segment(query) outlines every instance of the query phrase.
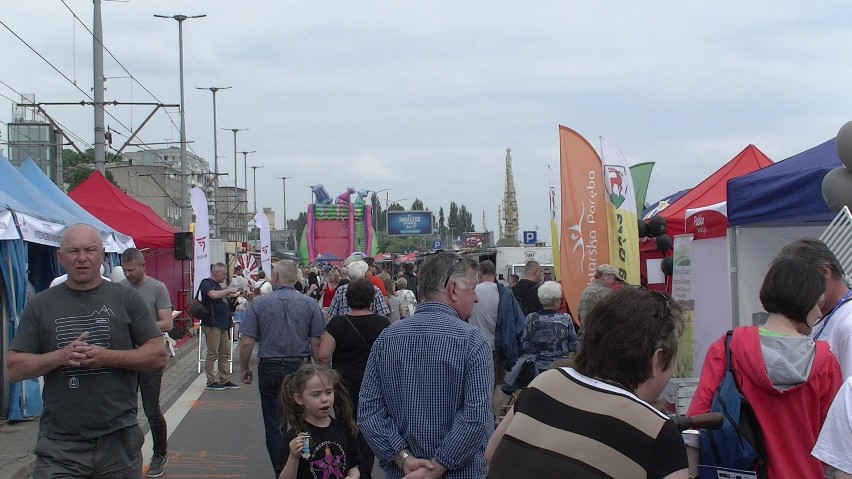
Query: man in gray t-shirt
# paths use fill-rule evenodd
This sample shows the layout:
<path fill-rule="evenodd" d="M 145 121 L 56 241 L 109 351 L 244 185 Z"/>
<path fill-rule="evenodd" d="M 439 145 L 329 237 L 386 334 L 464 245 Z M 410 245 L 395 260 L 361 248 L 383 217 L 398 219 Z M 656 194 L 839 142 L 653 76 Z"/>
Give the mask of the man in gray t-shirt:
<path fill-rule="evenodd" d="M 173 328 L 172 306 L 168 291 L 165 284 L 147 275 L 145 271 L 145 258 L 141 251 L 135 248 L 129 248 L 122 253 L 121 260 L 125 278 L 119 283 L 139 292 L 148 306 L 159 330 L 165 333 Z M 153 453 L 146 477 L 160 477 L 163 473 L 168 460 L 167 445 L 167 425 L 160 406 L 160 394 L 162 379 L 162 370 L 139 371 L 139 389 L 141 393 L 143 406 L 152 433 Z"/>
<path fill-rule="evenodd" d="M 141 446 L 144 438 L 136 419 L 136 370 L 163 369 L 167 359 L 161 336 L 142 297 L 131 289 L 103 280 L 98 272 L 104 253 L 102 240 L 97 230 L 87 225 L 78 224 L 66 228 L 61 237 L 58 259 L 68 273 L 67 282 L 37 294 L 27 303 L 7 356 L 8 378 L 13 382 L 44 375 L 44 411 L 41 417 L 34 477 L 87 477 L 109 474 L 113 477 L 132 477 L 141 471 Z"/>

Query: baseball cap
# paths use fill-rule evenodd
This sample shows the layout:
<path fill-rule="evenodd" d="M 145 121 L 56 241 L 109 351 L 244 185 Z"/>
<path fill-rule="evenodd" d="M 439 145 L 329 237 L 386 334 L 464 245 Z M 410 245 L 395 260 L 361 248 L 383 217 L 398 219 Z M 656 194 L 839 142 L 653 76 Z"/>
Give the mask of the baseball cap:
<path fill-rule="evenodd" d="M 624 281 L 619 274 L 618 270 L 614 266 L 607 264 L 603 264 L 597 267 L 596 271 L 603 274 L 607 274 L 614 275 L 618 281 Z"/>

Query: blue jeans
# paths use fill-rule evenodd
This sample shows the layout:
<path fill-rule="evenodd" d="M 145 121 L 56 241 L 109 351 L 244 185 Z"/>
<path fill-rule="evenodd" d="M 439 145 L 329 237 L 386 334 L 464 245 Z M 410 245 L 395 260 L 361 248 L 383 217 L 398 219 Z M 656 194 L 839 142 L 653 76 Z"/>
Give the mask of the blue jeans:
<path fill-rule="evenodd" d="M 267 450 L 274 469 L 277 475 L 284 468 L 284 462 L 282 456 L 282 450 L 286 425 L 282 424 L 284 417 L 284 411 L 279 399 L 280 389 L 285 376 L 294 372 L 301 366 L 301 362 L 294 360 L 287 361 L 266 359 L 260 359 L 258 366 L 258 387 L 260 392 L 262 412 L 265 430 Z"/>
<path fill-rule="evenodd" d="M 167 425 L 160 407 L 160 396 L 162 377 L 163 372 L 160 370 L 142 371 L 138 372 L 139 389 L 141 393 L 143 408 L 149 424 L 152 437 L 153 447 L 154 454 L 163 455 L 167 454 Z"/>

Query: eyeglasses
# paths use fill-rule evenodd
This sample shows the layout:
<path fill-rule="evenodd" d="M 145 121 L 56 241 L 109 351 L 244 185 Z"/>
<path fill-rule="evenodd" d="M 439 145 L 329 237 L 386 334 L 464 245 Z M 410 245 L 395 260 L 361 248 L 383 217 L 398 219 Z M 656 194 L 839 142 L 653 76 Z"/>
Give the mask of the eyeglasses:
<path fill-rule="evenodd" d="M 670 298 L 667 294 L 658 291 L 647 289 L 656 297 L 663 300 L 665 307 L 664 314 L 658 325 L 656 334 L 654 336 L 651 353 L 652 357 L 656 350 L 656 346 L 664 327 L 672 316 L 672 310 Z"/>
<path fill-rule="evenodd" d="M 448 285 L 450 279 L 456 267 L 463 259 L 461 255 L 454 253 L 454 260 L 446 275 L 443 287 L 445 290 Z"/>

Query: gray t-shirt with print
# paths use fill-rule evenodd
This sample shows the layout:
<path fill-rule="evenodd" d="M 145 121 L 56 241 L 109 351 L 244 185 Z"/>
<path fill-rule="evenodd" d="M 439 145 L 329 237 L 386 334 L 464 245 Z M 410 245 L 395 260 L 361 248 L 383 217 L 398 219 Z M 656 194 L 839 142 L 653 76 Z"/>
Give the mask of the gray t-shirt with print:
<path fill-rule="evenodd" d="M 173 307 L 169 295 L 168 290 L 165 284 L 154 278 L 148 276 L 145 282 L 137 285 L 129 282 L 126 278 L 118 283 L 134 289 L 141 294 L 146 303 L 151 310 L 155 322 L 159 320 L 158 315 L 158 310 Z"/>
<path fill-rule="evenodd" d="M 141 294 L 116 283 L 103 281 L 98 287 L 84 291 L 74 290 L 63 284 L 48 289 L 34 296 L 27 304 L 9 349 L 26 353 L 45 354 L 67 346 L 84 332 L 89 332 L 88 343 L 115 350 L 129 350 L 161 335 Z M 137 423 L 137 372 L 129 369 L 72 367 L 62 366 L 45 374 L 43 395 L 44 411 L 40 420 L 40 435 L 54 439 L 69 440 L 93 439 Z"/>

